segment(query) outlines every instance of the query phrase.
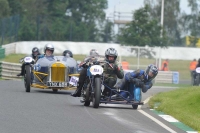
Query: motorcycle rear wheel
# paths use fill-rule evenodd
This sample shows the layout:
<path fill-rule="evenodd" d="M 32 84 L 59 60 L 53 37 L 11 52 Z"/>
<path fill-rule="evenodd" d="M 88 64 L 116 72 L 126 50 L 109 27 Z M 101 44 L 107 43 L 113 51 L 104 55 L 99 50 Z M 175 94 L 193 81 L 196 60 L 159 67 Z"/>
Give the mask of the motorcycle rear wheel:
<path fill-rule="evenodd" d="M 138 107 L 138 105 L 133 105 L 135 104 L 132 105 L 133 109 L 137 109 Z"/>

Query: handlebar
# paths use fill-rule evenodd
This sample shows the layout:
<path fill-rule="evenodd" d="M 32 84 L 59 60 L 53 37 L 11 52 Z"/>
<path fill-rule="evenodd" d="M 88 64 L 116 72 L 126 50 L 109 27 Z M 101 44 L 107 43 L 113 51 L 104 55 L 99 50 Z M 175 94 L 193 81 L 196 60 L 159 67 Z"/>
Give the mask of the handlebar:
<path fill-rule="evenodd" d="M 84 66 L 88 67 L 92 65 L 101 65 L 102 67 L 104 66 L 102 65 L 107 64 L 112 68 L 114 69 L 114 68 L 108 61 L 104 61 L 103 59 L 103 61 L 99 61 L 95 60 L 96 61 L 87 60 L 84 62 L 80 63 L 80 65 L 78 66 L 82 67 L 80 66 L 86 67 Z M 104 63 L 104 64 L 103 64 L 103 63 Z"/>

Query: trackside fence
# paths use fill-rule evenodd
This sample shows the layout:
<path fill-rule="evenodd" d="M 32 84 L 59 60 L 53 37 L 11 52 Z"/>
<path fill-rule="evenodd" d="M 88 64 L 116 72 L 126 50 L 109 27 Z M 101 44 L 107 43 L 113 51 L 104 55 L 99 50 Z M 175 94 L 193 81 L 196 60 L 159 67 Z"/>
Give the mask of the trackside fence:
<path fill-rule="evenodd" d="M 2 79 L 13 79 L 20 80 L 22 79 L 17 76 L 16 75 L 21 72 L 21 64 L 17 63 L 2 62 L 0 62 L 0 75 Z"/>
<path fill-rule="evenodd" d="M 159 71 L 158 74 L 155 79 L 155 83 L 168 83 L 179 84 L 179 72 L 169 71 Z"/>
<path fill-rule="evenodd" d="M 0 63 L 0 75 L 2 79 L 16 79 L 20 80 L 22 79 L 16 76 L 19 72 L 20 74 L 21 68 L 21 64 L 17 63 L 1 62 Z M 155 83 L 169 83 L 178 84 L 179 82 L 179 74 L 178 72 L 168 71 L 159 71 L 157 77 L 155 79 Z M 127 70 L 124 72 L 131 72 L 135 70 L 133 70 Z"/>

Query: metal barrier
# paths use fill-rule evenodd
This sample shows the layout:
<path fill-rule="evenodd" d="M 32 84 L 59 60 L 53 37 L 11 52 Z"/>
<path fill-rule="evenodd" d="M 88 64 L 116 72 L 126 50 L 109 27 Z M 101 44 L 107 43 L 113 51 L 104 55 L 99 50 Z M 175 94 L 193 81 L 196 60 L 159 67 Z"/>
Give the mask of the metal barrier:
<path fill-rule="evenodd" d="M 17 63 L 0 62 L 1 75 L 0 73 L 0 75 L 2 79 L 13 79 L 20 80 L 22 79 L 17 76 L 16 75 L 21 72 L 21 64 Z"/>
<path fill-rule="evenodd" d="M 155 83 L 169 83 L 178 84 L 179 82 L 179 73 L 178 72 L 168 71 L 159 71 L 158 74 L 155 79 Z"/>
<path fill-rule="evenodd" d="M 20 74 L 21 68 L 21 64 L 17 63 L 0 62 L 0 70 L 1 74 L 0 75 L 2 79 L 16 79 L 20 80 L 23 78 L 19 78 L 18 76 L 16 76 L 19 72 Z M 178 84 L 179 82 L 179 74 L 178 72 L 168 71 L 159 71 L 157 76 L 156 77 L 154 81 L 156 82 L 154 83 L 171 83 Z M 135 70 L 125 70 L 125 73 L 129 72 L 133 72 Z"/>

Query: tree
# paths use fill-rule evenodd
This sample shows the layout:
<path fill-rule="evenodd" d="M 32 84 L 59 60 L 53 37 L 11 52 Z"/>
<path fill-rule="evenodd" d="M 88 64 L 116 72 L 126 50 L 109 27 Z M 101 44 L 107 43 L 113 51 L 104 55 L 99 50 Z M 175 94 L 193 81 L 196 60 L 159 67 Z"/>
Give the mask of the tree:
<path fill-rule="evenodd" d="M 11 15 L 18 15 L 22 13 L 22 6 L 20 1 L 14 0 L 8 0 L 9 6 L 11 10 Z"/>
<path fill-rule="evenodd" d="M 103 40 L 103 42 L 107 42 L 105 43 L 112 41 L 113 39 L 114 34 L 113 36 L 114 32 L 113 34 L 113 28 L 114 24 L 110 21 L 107 19 L 105 22 L 105 24 L 103 30 L 101 34 L 101 36 Z"/>
<path fill-rule="evenodd" d="M 79 36 L 83 34 L 85 35 L 85 39 L 87 38 L 87 40 L 82 40 L 83 41 L 92 41 L 92 42 L 101 40 L 100 34 L 100 30 L 103 26 L 103 23 L 105 19 L 105 14 L 104 9 L 108 8 L 107 7 L 107 0 L 69 0 L 69 4 L 67 7 L 67 11 L 72 13 L 71 14 L 68 18 L 71 22 L 72 20 L 75 27 L 73 27 L 73 34 L 77 35 L 76 36 L 76 38 L 73 38 L 73 41 L 80 41 L 79 39 L 83 37 Z M 79 31 L 82 29 L 81 34 Z M 81 29 L 78 28 L 80 27 Z M 86 29 L 88 30 L 85 30 Z M 87 35 L 87 37 L 86 36 Z"/>
<path fill-rule="evenodd" d="M 21 25 L 23 25 L 19 30 L 19 38 L 17 39 L 25 41 L 35 40 L 36 33 L 36 29 L 35 29 L 34 25 L 32 25 L 30 21 L 25 17 L 24 16 L 22 22 L 21 20 Z"/>
<path fill-rule="evenodd" d="M 126 27 L 121 29 L 121 33 L 118 37 L 120 42 L 121 43 L 125 45 L 140 46 L 147 46 L 145 45 L 152 46 L 159 46 L 163 47 L 168 46 L 167 39 L 167 38 L 164 31 L 163 37 L 160 37 L 161 33 L 161 27 L 157 20 L 153 19 L 151 19 L 149 11 L 149 6 L 147 5 L 143 8 L 141 8 L 137 10 L 133 13 L 133 19 L 130 24 L 127 24 Z"/>
<path fill-rule="evenodd" d="M 196 44 L 199 39 L 200 35 L 200 30 L 199 32 L 200 26 L 200 17 L 199 12 L 200 12 L 198 8 L 199 6 L 197 0 L 188 0 L 188 5 L 191 9 L 191 14 L 186 14 L 185 12 L 182 16 L 182 24 L 184 25 L 184 29 L 186 33 L 190 35 L 189 40 L 191 43 L 191 45 L 189 46 L 196 47 Z"/>
<path fill-rule="evenodd" d="M 22 11 L 20 15 L 21 16 L 21 20 L 19 34 L 19 39 L 24 40 L 39 40 L 40 32 L 40 26 L 43 22 L 45 18 L 43 17 L 46 16 L 48 14 L 47 9 L 47 5 L 46 0 L 21 0 L 21 3 Z"/>
<path fill-rule="evenodd" d="M 9 4 L 7 0 L 0 0 L 0 8 L 1 6 L 0 11 L 0 19 L 4 17 L 6 17 L 10 15 L 10 9 Z"/>
<path fill-rule="evenodd" d="M 18 33 L 19 41 L 28 40 L 57 40 L 68 41 L 66 40 L 75 41 L 88 41 L 93 42 L 106 40 L 102 38 L 105 37 L 103 30 L 108 25 L 105 25 L 105 11 L 103 10 L 107 8 L 107 0 L 22 0 L 18 1 L 14 0 L 1 0 L 0 3 L 1 7 L 0 18 L 2 13 L 3 17 L 10 15 L 8 14 L 15 15 L 20 14 L 20 21 L 21 19 L 19 34 Z M 65 14 L 70 11 L 72 16 Z M 106 37 L 109 39 L 110 41 L 110 37 Z"/>
<path fill-rule="evenodd" d="M 183 45 L 182 39 L 181 38 L 182 28 L 183 28 L 181 24 L 180 23 L 181 16 L 180 7 L 180 0 L 165 0 L 164 7 L 164 22 L 163 27 L 166 32 L 166 36 L 167 35 L 169 39 L 169 43 L 174 46 L 178 46 Z M 145 0 L 144 3 L 148 5 L 149 5 L 150 9 L 150 14 L 151 18 L 157 19 L 158 22 L 160 22 L 161 18 L 161 6 L 162 0 Z"/>

